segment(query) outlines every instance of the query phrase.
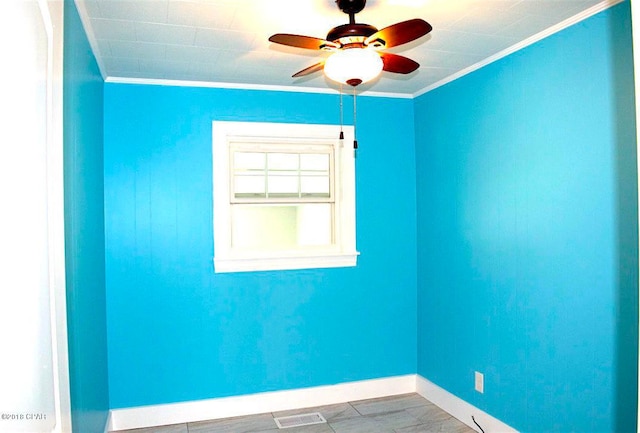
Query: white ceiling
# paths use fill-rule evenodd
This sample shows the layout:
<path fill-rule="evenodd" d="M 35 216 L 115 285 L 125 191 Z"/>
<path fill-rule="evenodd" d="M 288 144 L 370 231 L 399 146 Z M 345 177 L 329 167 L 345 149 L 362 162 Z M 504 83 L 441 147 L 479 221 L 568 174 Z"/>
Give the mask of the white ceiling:
<path fill-rule="evenodd" d="M 193 81 L 240 87 L 282 86 L 304 90 L 338 88 L 319 72 L 302 78 L 291 78 L 292 74 L 317 62 L 327 55 L 323 52 L 287 47 L 268 42 L 268 37 L 275 33 L 290 33 L 324 38 L 331 28 L 348 22 L 348 16 L 341 12 L 333 0 L 75 0 L 104 77 L 109 81 L 166 80 Z M 356 21 L 373 25 L 379 29 L 406 19 L 421 18 L 433 25 L 433 32 L 416 41 L 388 50 L 414 59 L 422 66 L 407 76 L 385 72 L 375 82 L 360 86 L 362 90 L 395 94 L 417 95 L 591 15 L 616 3 L 621 0 L 369 0 L 364 10 L 356 16 Z"/>

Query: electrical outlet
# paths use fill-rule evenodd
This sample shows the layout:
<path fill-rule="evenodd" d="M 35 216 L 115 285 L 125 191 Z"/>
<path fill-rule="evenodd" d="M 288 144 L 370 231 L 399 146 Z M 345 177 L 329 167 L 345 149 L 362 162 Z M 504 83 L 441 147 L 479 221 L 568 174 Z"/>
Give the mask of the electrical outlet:
<path fill-rule="evenodd" d="M 484 393 L 484 375 L 481 373 L 476 371 L 475 374 L 475 390 L 480 393 Z"/>

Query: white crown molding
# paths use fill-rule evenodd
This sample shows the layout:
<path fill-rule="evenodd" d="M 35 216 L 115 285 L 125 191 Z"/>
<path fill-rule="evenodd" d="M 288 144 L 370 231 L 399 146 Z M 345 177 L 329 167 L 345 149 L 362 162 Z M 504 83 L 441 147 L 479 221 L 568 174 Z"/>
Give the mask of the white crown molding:
<path fill-rule="evenodd" d="M 139 78 L 117 77 L 107 77 L 104 82 L 111 83 L 152 85 L 165 86 L 188 87 L 217 88 L 224 89 L 255 90 L 306 93 L 335 94 L 339 93 L 336 89 L 330 88 L 303 87 L 270 85 L 264 85 L 241 83 L 209 82 L 184 80 L 155 79 Z M 381 97 L 390 98 L 413 99 L 412 95 L 408 93 L 397 93 L 375 92 L 367 90 L 368 91 L 359 92 L 357 96 Z M 342 92 L 345 94 L 350 94 L 350 92 Z"/>
<path fill-rule="evenodd" d="M 416 375 L 408 375 L 299 389 L 259 393 L 255 394 L 204 400 L 111 410 L 110 429 L 114 431 L 209 420 L 313 407 L 416 392 Z"/>
<path fill-rule="evenodd" d="M 455 73 L 439 81 L 424 88 L 413 94 L 414 98 L 451 82 L 496 61 L 563 30 L 609 8 L 626 0 L 605 0 L 581 12 L 522 41 L 485 59 Z"/>
<path fill-rule="evenodd" d="M 327 88 L 319 88 L 267 85 L 261 85 L 241 83 L 210 82 L 206 81 L 175 80 L 165 79 L 132 78 L 126 77 L 118 77 L 110 76 L 104 80 L 108 83 L 131 84 L 184 87 L 192 87 L 213 88 L 228 89 L 251 90 L 281 91 L 288 92 L 321 93 L 331 94 L 336 93 L 333 89 Z"/>

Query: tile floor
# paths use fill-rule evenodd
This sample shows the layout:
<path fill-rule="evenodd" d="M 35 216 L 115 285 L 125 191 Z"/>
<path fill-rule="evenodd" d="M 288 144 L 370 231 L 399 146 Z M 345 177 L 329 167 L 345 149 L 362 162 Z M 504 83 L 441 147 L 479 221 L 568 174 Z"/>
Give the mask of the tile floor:
<path fill-rule="evenodd" d="M 240 417 L 122 431 L 118 433 L 287 433 L 454 433 L 474 433 L 472 429 L 417 394 L 413 393 L 369 400 L 365 400 L 306 409 L 270 413 Z M 273 418 L 310 412 L 320 412 L 328 423 L 282 429 L 278 428 Z"/>

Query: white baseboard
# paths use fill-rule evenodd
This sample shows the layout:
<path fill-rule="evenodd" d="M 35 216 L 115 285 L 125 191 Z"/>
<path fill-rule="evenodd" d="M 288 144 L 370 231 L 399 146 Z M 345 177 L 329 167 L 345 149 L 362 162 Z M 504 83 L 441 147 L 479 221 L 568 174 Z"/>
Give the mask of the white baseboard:
<path fill-rule="evenodd" d="M 402 394 L 416 392 L 476 431 L 481 432 L 471 418 L 472 414 L 485 433 L 519 433 L 515 429 L 436 385 L 419 375 L 407 375 L 299 389 L 269 392 L 204 400 L 111 410 L 105 432 L 200 421 L 312 407 Z"/>
<path fill-rule="evenodd" d="M 473 421 L 472 415 L 486 433 L 519 433 L 515 429 L 506 424 L 436 385 L 419 375 L 416 375 L 416 392 L 470 427 L 479 432 L 481 431 Z"/>
<path fill-rule="evenodd" d="M 205 400 L 112 410 L 110 415 L 110 430 L 114 431 L 208 420 L 311 407 L 416 392 L 416 375 L 408 375 L 300 389 L 270 392 Z"/>

